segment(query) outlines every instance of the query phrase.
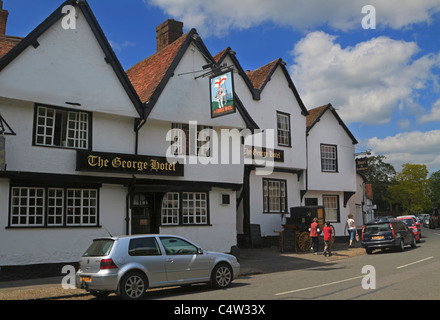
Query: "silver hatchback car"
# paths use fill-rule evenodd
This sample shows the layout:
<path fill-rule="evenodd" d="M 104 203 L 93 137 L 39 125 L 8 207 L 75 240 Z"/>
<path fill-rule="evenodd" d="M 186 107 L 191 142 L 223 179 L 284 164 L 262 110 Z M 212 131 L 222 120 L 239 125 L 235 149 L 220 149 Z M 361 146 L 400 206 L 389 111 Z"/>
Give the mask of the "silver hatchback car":
<path fill-rule="evenodd" d="M 238 275 L 240 270 L 240 265 L 235 256 L 227 254 L 205 251 L 196 245 L 181 237 L 173 235 L 138 235 L 134 236 L 111 237 L 95 239 L 79 260 L 80 267 L 76 275 L 77 287 L 84 289 L 98 297 L 104 297 L 113 292 L 125 299 L 142 299 L 148 288 L 164 287 L 197 283 L 210 283 L 216 288 L 227 288 Z"/>

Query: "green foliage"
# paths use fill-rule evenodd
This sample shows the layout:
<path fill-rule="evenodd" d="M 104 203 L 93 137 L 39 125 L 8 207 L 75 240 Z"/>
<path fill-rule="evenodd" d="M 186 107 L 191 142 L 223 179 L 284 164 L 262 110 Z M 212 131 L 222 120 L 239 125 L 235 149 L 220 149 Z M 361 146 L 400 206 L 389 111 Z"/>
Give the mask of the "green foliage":
<path fill-rule="evenodd" d="M 433 207 L 438 208 L 440 207 L 440 170 L 435 172 L 430 176 L 429 187 L 429 196 L 432 203 Z"/>

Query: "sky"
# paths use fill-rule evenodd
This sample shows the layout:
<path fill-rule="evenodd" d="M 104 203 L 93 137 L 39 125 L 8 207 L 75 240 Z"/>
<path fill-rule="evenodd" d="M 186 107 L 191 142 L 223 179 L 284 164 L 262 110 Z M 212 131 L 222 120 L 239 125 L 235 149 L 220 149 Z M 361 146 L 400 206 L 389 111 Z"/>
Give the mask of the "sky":
<path fill-rule="evenodd" d="M 440 169 L 440 0 L 224 0 L 220 2 L 200 0 L 87 0 L 123 67 L 127 69 L 156 51 L 155 27 L 167 19 L 174 19 L 184 22 L 184 33 L 194 27 L 213 56 L 231 46 L 244 70 L 254 70 L 280 57 L 285 61 L 293 81 L 307 109 L 331 103 L 358 141 L 356 153 L 371 151 L 371 155 L 385 155 L 385 160 L 399 172 L 403 163 L 425 164 L 431 174 Z M 28 0 L 4 0 L 3 8 L 10 12 L 6 34 L 24 37 L 29 33 L 61 4 L 61 0 L 32 1 Z"/>

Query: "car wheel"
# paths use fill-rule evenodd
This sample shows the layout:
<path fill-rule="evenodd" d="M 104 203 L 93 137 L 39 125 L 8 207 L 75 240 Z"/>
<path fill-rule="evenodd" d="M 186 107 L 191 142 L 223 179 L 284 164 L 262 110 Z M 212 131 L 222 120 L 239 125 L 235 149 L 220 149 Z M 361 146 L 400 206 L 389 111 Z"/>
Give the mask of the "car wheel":
<path fill-rule="evenodd" d="M 223 263 L 218 265 L 214 268 L 214 269 L 211 276 L 211 282 L 213 287 L 218 289 L 227 287 L 231 284 L 233 276 L 233 272 L 231 267 L 227 264 Z"/>
<path fill-rule="evenodd" d="M 120 285 L 120 293 L 122 298 L 128 300 L 138 300 L 142 299 L 145 295 L 146 291 L 148 287 L 148 283 L 147 278 L 143 274 L 139 272 L 134 271 L 126 274 L 122 279 Z"/>
<path fill-rule="evenodd" d="M 400 240 L 400 245 L 398 246 L 398 250 L 401 252 L 403 252 L 405 248 L 403 239 Z"/>
<path fill-rule="evenodd" d="M 411 247 L 414 248 L 416 247 L 416 240 L 414 236 L 413 235 L 411 243 Z"/>

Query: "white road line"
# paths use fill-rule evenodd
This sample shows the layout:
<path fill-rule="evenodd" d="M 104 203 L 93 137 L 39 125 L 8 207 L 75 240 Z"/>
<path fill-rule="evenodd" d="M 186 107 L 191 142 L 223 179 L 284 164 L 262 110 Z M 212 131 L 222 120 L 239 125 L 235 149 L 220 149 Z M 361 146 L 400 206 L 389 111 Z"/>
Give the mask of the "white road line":
<path fill-rule="evenodd" d="M 289 291 L 275 294 L 276 296 L 289 294 L 308 290 L 332 285 L 336 284 L 350 281 L 362 278 L 365 276 L 359 276 L 357 277 L 351 278 L 343 280 L 333 282 L 319 285 L 305 288 Z"/>
<path fill-rule="evenodd" d="M 430 257 L 416 261 L 408 264 L 397 267 L 397 269 L 399 269 L 415 264 L 425 261 L 426 261 L 433 258 L 433 256 Z"/>

